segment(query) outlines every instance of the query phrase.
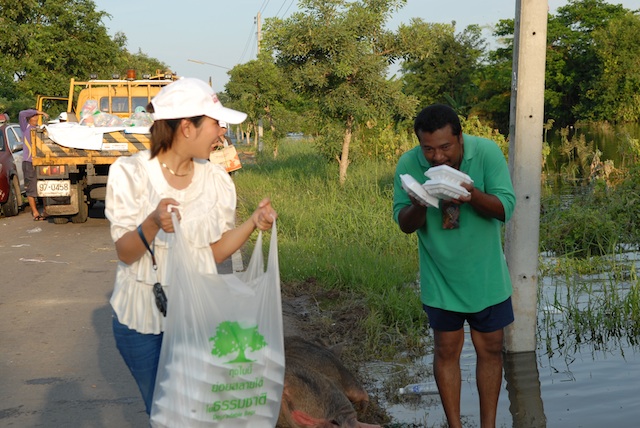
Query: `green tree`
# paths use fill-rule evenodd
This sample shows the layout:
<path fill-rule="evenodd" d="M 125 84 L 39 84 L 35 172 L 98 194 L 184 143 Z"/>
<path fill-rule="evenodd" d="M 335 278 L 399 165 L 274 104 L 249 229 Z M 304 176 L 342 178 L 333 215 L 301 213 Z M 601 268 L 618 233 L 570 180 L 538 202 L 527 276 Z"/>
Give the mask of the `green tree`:
<path fill-rule="evenodd" d="M 485 52 L 486 42 L 482 37 L 480 27 L 476 25 L 469 26 L 461 33 L 455 34 L 455 25 L 440 26 L 439 32 L 433 32 L 432 27 L 419 21 L 414 21 L 413 25 L 417 28 L 421 28 L 436 41 L 436 46 L 432 53 L 424 58 L 410 58 L 403 63 L 402 68 L 405 93 L 416 96 L 420 101 L 419 109 L 434 103 L 448 103 L 462 115 L 468 114 L 471 106 L 477 103 L 477 89 L 476 81 Z"/>
<path fill-rule="evenodd" d="M 96 10 L 93 0 L 26 0 L 20 1 L 0 0 L 0 83 L 0 98 L 13 99 L 15 115 L 24 105 L 34 107 L 35 95 L 67 96 L 70 78 L 87 79 L 92 72 L 105 77 L 117 73 L 124 74 L 131 64 L 149 69 L 163 64 L 140 53 L 131 55 L 125 48 L 126 38 L 121 32 L 112 39 L 102 21 L 110 17 L 106 12 Z"/>
<path fill-rule="evenodd" d="M 486 62 L 478 69 L 477 85 L 478 89 L 477 96 L 477 103 L 471 107 L 470 114 L 479 118 L 483 123 L 490 124 L 495 128 L 499 129 L 501 133 L 507 135 L 509 131 L 509 118 L 511 91 L 514 20 L 501 20 L 495 27 L 493 34 L 499 41 L 500 46 L 488 54 Z"/>
<path fill-rule="evenodd" d="M 287 80 L 282 73 L 281 69 L 276 66 L 268 52 L 262 51 L 257 59 L 234 67 L 229 73 L 230 78 L 225 87 L 226 92 L 233 105 L 247 112 L 250 124 L 256 129 L 259 120 L 263 119 L 269 129 L 274 157 L 277 157 L 278 149 L 277 141 L 286 134 L 286 127 L 284 123 L 287 117 L 287 110 L 285 105 L 293 95 Z"/>
<path fill-rule="evenodd" d="M 549 18 L 548 25 L 548 38 L 546 84 L 548 98 L 545 106 L 548 116 L 554 118 L 562 126 L 584 119 L 603 119 L 592 114 L 597 108 L 600 101 L 588 96 L 597 86 L 603 71 L 603 63 L 596 50 L 598 44 L 594 37 L 598 31 L 606 28 L 609 22 L 626 14 L 627 10 L 621 5 L 608 4 L 603 0 L 570 0 L 567 5 L 558 8 L 556 15 Z"/>
<path fill-rule="evenodd" d="M 390 112 L 400 117 L 411 117 L 415 110 L 415 101 L 401 93 L 401 82 L 387 79 L 386 74 L 389 63 L 402 55 L 398 41 L 384 26 L 391 13 L 404 4 L 405 0 L 364 0 L 349 2 L 342 0 L 301 0 L 300 5 L 302 12 L 296 13 L 286 20 L 270 19 L 265 24 L 265 44 L 268 50 L 273 51 L 278 65 L 291 82 L 294 90 L 315 103 L 321 115 L 319 126 L 324 126 L 335 121 L 340 122 L 342 129 L 342 138 L 338 158 L 340 183 L 345 182 L 350 161 L 349 152 L 353 134 L 358 124 L 377 119 L 379 111 Z"/>
<path fill-rule="evenodd" d="M 209 338 L 209 341 L 213 342 L 212 355 L 220 357 L 234 352 L 238 352 L 237 358 L 227 363 L 242 363 L 255 361 L 245 356 L 247 350 L 255 351 L 260 349 L 267 345 L 265 339 L 258 331 L 258 326 L 243 328 L 236 322 L 226 321 L 219 324 L 214 337 Z"/>
<path fill-rule="evenodd" d="M 0 9 L 3 21 L 9 24 L 10 31 L 16 31 L 20 36 L 21 43 L 16 43 L 13 37 L 0 38 L 0 49 L 4 50 L 9 46 L 8 53 L 4 58 L 3 71 L 15 76 L 19 90 L 23 93 L 32 96 L 41 93 L 53 95 L 64 95 L 63 89 L 68 88 L 69 80 L 68 76 L 79 76 L 88 77 L 89 73 L 105 71 L 114 72 L 113 67 L 117 60 L 119 52 L 118 47 L 107 33 L 101 20 L 109 15 L 103 12 L 96 11 L 92 0 L 51 0 L 46 2 L 31 0 L 21 2 L 20 13 L 15 15 L 12 10 L 16 3 L 3 1 L 4 5 Z"/>
<path fill-rule="evenodd" d="M 640 120 L 640 16 L 629 13 L 612 19 L 603 27 L 593 31 L 595 57 L 600 65 L 600 74 L 595 77 L 592 89 L 585 94 L 585 98 L 592 107 L 590 118 L 615 122 L 636 122 Z"/>
<path fill-rule="evenodd" d="M 633 15 L 620 5 L 609 4 L 602 0 L 569 0 L 568 4 L 559 8 L 556 15 L 550 15 L 548 21 L 545 84 L 545 114 L 547 118 L 553 118 L 558 125 L 566 126 L 581 120 L 619 120 L 617 109 L 622 108 L 628 111 L 633 105 L 633 93 L 637 91 L 635 83 L 635 69 L 626 69 L 630 76 L 623 76 L 624 67 L 633 65 L 637 57 L 637 27 Z M 493 34 L 505 45 L 489 53 L 489 61 L 483 72 L 479 90 L 479 102 L 472 111 L 484 120 L 489 119 L 503 132 L 507 133 L 513 49 L 514 19 L 499 21 Z M 624 99 L 625 108 L 619 103 Z"/>

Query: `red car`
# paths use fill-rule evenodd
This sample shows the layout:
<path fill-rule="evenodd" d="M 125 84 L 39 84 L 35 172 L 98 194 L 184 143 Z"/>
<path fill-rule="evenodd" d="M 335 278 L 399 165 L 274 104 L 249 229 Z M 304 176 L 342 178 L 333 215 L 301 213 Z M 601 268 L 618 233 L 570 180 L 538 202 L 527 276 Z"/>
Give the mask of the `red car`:
<path fill-rule="evenodd" d="M 0 127 L 0 207 L 5 216 L 13 216 L 18 215 L 23 201 L 21 191 L 21 186 L 20 179 L 22 174 L 16 167 L 11 145 L 16 136 L 15 131 L 16 125 L 5 124 Z"/>

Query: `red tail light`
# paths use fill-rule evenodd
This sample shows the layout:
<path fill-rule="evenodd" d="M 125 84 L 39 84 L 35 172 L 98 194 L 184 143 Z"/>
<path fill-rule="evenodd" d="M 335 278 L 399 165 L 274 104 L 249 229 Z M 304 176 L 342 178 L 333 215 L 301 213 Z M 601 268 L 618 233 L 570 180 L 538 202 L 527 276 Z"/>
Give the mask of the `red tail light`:
<path fill-rule="evenodd" d="M 67 173 L 67 165 L 52 165 L 50 166 L 39 166 L 38 174 L 39 176 L 56 177 L 66 177 Z"/>

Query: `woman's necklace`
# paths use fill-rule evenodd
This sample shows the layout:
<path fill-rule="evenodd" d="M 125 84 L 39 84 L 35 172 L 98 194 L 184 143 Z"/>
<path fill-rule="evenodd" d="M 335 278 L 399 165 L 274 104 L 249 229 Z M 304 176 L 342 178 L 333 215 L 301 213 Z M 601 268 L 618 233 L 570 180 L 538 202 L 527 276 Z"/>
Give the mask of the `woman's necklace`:
<path fill-rule="evenodd" d="M 183 177 L 187 176 L 192 172 L 193 166 L 193 160 L 190 164 L 189 171 L 183 174 L 179 174 L 174 171 L 163 162 L 160 162 L 162 166 L 163 167 L 168 170 L 171 174 L 177 177 Z"/>

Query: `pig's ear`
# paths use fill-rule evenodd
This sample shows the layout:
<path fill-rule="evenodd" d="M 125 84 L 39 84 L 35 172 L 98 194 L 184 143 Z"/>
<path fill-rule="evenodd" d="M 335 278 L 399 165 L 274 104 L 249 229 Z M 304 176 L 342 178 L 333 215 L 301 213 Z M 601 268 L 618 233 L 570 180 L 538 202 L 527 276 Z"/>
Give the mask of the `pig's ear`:
<path fill-rule="evenodd" d="M 290 413 L 296 423 L 302 426 L 307 427 L 312 427 L 319 426 L 325 420 L 321 419 L 315 418 L 308 414 L 302 411 L 295 410 Z"/>

